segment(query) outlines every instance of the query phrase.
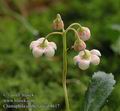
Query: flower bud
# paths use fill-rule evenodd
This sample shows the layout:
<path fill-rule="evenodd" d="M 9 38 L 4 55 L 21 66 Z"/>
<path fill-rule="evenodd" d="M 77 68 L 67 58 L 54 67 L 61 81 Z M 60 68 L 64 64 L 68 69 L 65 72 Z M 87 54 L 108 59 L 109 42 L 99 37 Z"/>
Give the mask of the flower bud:
<path fill-rule="evenodd" d="M 90 38 L 91 34 L 89 28 L 85 27 L 81 27 L 83 28 L 80 28 L 76 31 L 78 31 L 78 34 L 81 40 L 82 39 L 84 41 L 88 40 Z"/>
<path fill-rule="evenodd" d="M 84 41 L 80 40 L 76 40 L 73 47 L 75 51 L 80 51 L 85 49 L 86 47 L 86 45 Z"/>
<path fill-rule="evenodd" d="M 61 18 L 60 14 L 57 14 L 57 16 L 55 20 L 53 22 L 53 28 L 56 30 L 60 30 L 64 28 L 64 24 Z"/>

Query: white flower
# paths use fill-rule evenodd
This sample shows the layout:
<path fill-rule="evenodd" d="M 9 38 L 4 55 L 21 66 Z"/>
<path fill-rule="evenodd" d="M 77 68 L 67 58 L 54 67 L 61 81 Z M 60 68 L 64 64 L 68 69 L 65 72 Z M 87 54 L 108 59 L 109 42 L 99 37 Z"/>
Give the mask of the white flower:
<path fill-rule="evenodd" d="M 101 54 L 98 50 L 94 49 L 90 51 L 89 50 L 81 51 L 80 52 L 78 55 L 73 58 L 75 64 L 78 64 L 79 68 L 83 70 L 85 70 L 89 68 L 90 64 L 97 65 L 100 63 L 100 58 L 98 57 L 102 55 Z"/>
<path fill-rule="evenodd" d="M 80 40 L 81 39 L 84 41 L 88 40 L 90 38 L 91 34 L 89 28 L 85 27 L 82 27 L 82 29 L 78 29 L 78 35 L 80 36 Z"/>
<path fill-rule="evenodd" d="M 44 54 L 46 55 L 44 56 L 50 57 L 54 56 L 55 52 L 55 51 L 57 48 L 56 44 L 53 42 L 48 42 L 47 38 L 44 42 L 45 37 L 44 39 L 43 37 L 35 41 L 32 41 L 30 45 L 30 49 L 32 49 L 33 56 L 37 58 L 43 55 Z"/>

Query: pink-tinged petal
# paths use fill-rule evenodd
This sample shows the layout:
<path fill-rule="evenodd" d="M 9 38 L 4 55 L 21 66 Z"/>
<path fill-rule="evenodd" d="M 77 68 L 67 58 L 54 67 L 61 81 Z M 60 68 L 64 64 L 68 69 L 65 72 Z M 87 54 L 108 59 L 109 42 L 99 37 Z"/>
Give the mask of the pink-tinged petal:
<path fill-rule="evenodd" d="M 99 50 L 94 49 L 90 51 L 92 55 L 93 54 L 99 56 L 101 56 L 101 54 Z"/>
<path fill-rule="evenodd" d="M 51 47 L 47 47 L 46 49 L 45 47 L 45 53 L 44 51 L 45 56 L 49 57 L 53 57 L 55 53 L 55 49 Z"/>
<path fill-rule="evenodd" d="M 54 48 L 56 51 L 57 47 L 56 44 L 53 42 L 48 42 L 48 48 L 49 46 Z"/>
<path fill-rule="evenodd" d="M 43 37 L 42 37 L 37 40 L 39 43 L 40 45 L 44 40 L 45 38 Z M 48 40 L 46 39 L 45 42 L 45 44 L 48 44 Z"/>
<path fill-rule="evenodd" d="M 37 41 L 32 41 L 30 44 L 30 49 L 34 49 L 33 48 L 38 46 L 39 44 L 39 42 Z"/>
<path fill-rule="evenodd" d="M 91 55 L 91 63 L 94 65 L 98 65 L 100 62 L 100 58 L 96 55 L 92 54 L 94 55 Z"/>
<path fill-rule="evenodd" d="M 80 69 L 85 70 L 89 68 L 90 62 L 89 60 L 81 59 L 78 65 Z"/>
<path fill-rule="evenodd" d="M 43 55 L 44 51 L 44 49 L 39 48 L 35 47 L 37 48 L 34 48 L 32 52 L 34 57 L 38 58 L 39 57 Z"/>
<path fill-rule="evenodd" d="M 80 58 L 81 57 L 86 53 L 84 51 L 80 51 L 79 54 Z"/>
<path fill-rule="evenodd" d="M 78 55 L 73 58 L 74 64 L 76 64 L 80 62 L 80 56 Z"/>

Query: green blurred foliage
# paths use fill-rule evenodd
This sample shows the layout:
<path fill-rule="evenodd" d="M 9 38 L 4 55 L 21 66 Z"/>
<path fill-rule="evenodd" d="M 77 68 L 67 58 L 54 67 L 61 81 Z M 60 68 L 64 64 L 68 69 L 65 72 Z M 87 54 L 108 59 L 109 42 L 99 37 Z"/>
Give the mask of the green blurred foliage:
<path fill-rule="evenodd" d="M 120 0 L 65 0 L 50 0 L 19 0 L 5 0 L 12 10 L 20 14 L 25 17 L 32 26 L 40 32 L 40 36 L 44 36 L 49 32 L 53 31 L 52 26 L 52 22 L 55 17 L 57 13 L 60 13 L 65 23 L 65 28 L 69 25 L 74 22 L 78 22 L 84 26 L 88 26 L 91 30 L 92 35 L 90 40 L 87 43 L 87 48 L 90 49 L 96 48 L 100 50 L 102 54 L 101 61 L 100 65 L 96 66 L 91 66 L 87 71 L 82 71 L 76 66 L 74 64 L 72 59 L 77 53 L 70 49 L 68 52 L 68 77 L 68 87 L 70 102 L 72 110 L 76 111 L 80 110 L 86 89 L 90 81 L 91 76 L 95 71 L 101 70 L 109 73 L 112 72 L 117 80 L 116 86 L 112 94 L 108 99 L 103 108 L 102 111 L 120 111 L 120 56 L 118 52 L 120 52 L 120 47 L 117 49 L 112 47 L 118 46 L 116 41 L 118 40 L 120 33 L 118 30 L 113 30 L 110 25 L 116 24 L 120 25 Z M 59 111 L 63 111 L 65 106 L 64 103 L 64 98 L 62 84 L 61 82 L 62 78 L 62 38 L 58 36 L 49 39 L 56 42 L 58 49 L 54 58 L 49 60 L 44 57 L 37 59 L 33 57 L 29 47 L 30 42 L 38 38 L 30 33 L 21 22 L 14 18 L 14 15 L 10 15 L 10 14 L 3 11 L 6 7 L 0 3 L 0 104 L 0 111 L 10 111 L 10 109 L 5 110 L 2 105 L 3 105 L 4 93 L 33 93 L 34 95 L 32 98 L 36 104 L 60 104 L 60 109 L 49 109 L 48 111 Z M 73 35 L 72 33 L 68 35 L 68 46 L 69 48 L 73 45 L 74 41 Z M 34 109 L 34 111 L 46 111 L 48 109 Z M 11 109 L 13 111 L 24 111 L 24 109 Z"/>

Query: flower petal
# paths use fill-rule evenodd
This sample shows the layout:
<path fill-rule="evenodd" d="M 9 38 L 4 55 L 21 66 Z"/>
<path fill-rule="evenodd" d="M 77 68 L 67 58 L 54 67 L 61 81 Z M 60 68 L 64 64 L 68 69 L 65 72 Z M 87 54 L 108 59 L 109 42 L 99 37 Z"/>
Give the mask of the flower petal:
<path fill-rule="evenodd" d="M 80 69 L 85 70 L 89 68 L 90 62 L 89 60 L 85 60 L 81 59 L 78 65 Z"/>
<path fill-rule="evenodd" d="M 93 54 L 99 56 L 101 56 L 101 54 L 99 50 L 95 49 L 94 49 L 90 51 L 92 55 Z"/>
<path fill-rule="evenodd" d="M 57 47 L 56 44 L 54 42 L 50 42 L 49 41 L 48 46 L 53 47 L 56 51 Z"/>
<path fill-rule="evenodd" d="M 43 37 L 42 37 L 37 40 L 39 43 L 40 44 L 43 42 L 45 38 Z M 46 39 L 44 43 L 47 44 L 48 44 L 48 40 Z"/>
<path fill-rule="evenodd" d="M 32 41 L 30 44 L 30 49 L 32 49 L 40 44 L 39 43 L 38 41 Z"/>
<path fill-rule="evenodd" d="M 80 51 L 79 54 L 80 58 L 81 57 L 85 54 L 84 51 Z"/>
<path fill-rule="evenodd" d="M 55 53 L 55 49 L 51 47 L 47 47 L 46 49 L 45 47 L 45 52 L 44 52 L 47 57 L 53 57 Z"/>
<path fill-rule="evenodd" d="M 100 58 L 96 55 L 92 54 L 91 57 L 91 63 L 94 65 L 98 65 L 100 62 Z"/>
<path fill-rule="evenodd" d="M 30 49 L 34 49 L 33 48 L 38 46 L 42 43 L 45 38 L 43 37 L 36 40 L 37 41 L 32 41 L 30 45 Z M 45 43 L 46 44 L 48 44 L 48 40 L 46 38 Z"/>
<path fill-rule="evenodd" d="M 80 56 L 78 55 L 73 58 L 74 64 L 76 64 L 80 62 Z"/>
<path fill-rule="evenodd" d="M 38 58 L 39 57 L 43 55 L 44 51 L 44 49 L 39 48 L 35 47 L 37 48 L 34 48 L 32 52 L 34 57 Z"/>
<path fill-rule="evenodd" d="M 42 41 L 46 38 L 42 37 L 37 40 L 37 41 L 41 42 L 39 43 L 44 42 Z M 45 41 L 48 42 L 47 38 Z"/>

